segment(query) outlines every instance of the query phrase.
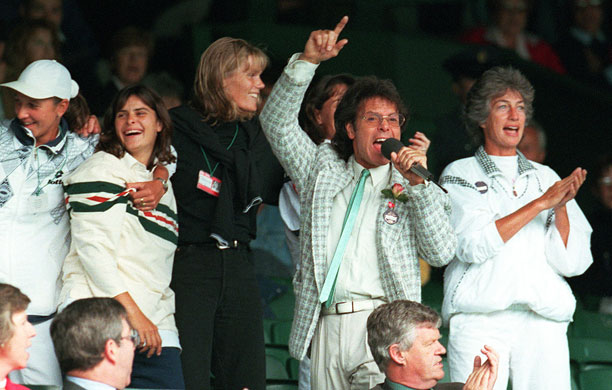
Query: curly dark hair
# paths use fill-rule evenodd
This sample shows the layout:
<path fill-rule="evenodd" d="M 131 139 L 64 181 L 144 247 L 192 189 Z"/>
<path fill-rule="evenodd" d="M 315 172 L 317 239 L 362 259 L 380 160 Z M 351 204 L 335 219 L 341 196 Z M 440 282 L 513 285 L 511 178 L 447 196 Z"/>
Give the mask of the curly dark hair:
<path fill-rule="evenodd" d="M 117 114 L 125 105 L 128 99 L 132 96 L 136 96 L 156 113 L 158 119 L 162 126 L 162 131 L 158 133 L 150 160 L 146 167 L 151 168 L 156 158 L 159 163 L 171 163 L 176 161 L 175 157 L 171 152 L 172 123 L 168 112 L 158 94 L 149 88 L 143 85 L 134 85 L 136 86 L 127 87 L 118 92 L 115 96 L 105 115 L 103 128 L 96 151 L 104 151 L 120 158 L 125 154 L 126 150 L 116 133 L 115 124 L 115 118 Z"/>
<path fill-rule="evenodd" d="M 336 86 L 341 85 L 352 86 L 356 80 L 352 75 L 346 74 L 338 74 L 336 75 L 327 75 L 321 78 L 318 82 L 311 84 L 306 93 L 299 115 L 299 121 L 302 128 L 308 135 L 314 143 L 318 145 L 326 138 L 321 128 L 317 123 L 316 116 L 316 111 L 321 110 L 326 101 L 332 97 Z"/>
<path fill-rule="evenodd" d="M 409 112 L 396 88 L 390 80 L 381 80 L 374 76 L 365 76 L 367 77 L 358 78 L 354 84 L 346 91 L 335 112 L 334 118 L 336 133 L 332 141 L 332 145 L 342 159 L 346 161 L 354 153 L 353 148 L 353 141 L 348 136 L 346 127 L 350 122 L 356 128 L 355 122 L 357 118 L 357 114 L 360 108 L 365 101 L 372 98 L 380 98 L 385 99 L 396 105 L 398 112 L 405 116 L 407 123 L 409 116 Z M 402 130 L 403 133 L 405 127 Z"/>

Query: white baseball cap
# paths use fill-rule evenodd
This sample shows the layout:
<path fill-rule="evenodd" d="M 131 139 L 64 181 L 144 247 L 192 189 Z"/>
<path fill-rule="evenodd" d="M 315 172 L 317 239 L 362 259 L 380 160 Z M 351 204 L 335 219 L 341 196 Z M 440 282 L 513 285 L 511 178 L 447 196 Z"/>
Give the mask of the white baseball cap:
<path fill-rule="evenodd" d="M 34 99 L 44 99 L 54 97 L 68 100 L 77 96 L 79 89 L 78 84 L 72 79 L 68 70 L 58 62 L 54 60 L 39 60 L 33 62 L 24 69 L 16 81 L 0 84 L 0 86 L 10 88 Z"/>

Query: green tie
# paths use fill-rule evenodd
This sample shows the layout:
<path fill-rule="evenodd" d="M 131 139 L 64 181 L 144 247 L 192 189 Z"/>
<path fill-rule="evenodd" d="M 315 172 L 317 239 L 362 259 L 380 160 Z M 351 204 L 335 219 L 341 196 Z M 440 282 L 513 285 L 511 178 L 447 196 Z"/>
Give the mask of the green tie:
<path fill-rule="evenodd" d="M 352 193 L 346 212 L 340 237 L 319 298 L 320 303 L 325 303 L 325 307 L 330 307 L 333 301 L 336 282 L 343 255 L 351 235 L 355 220 L 357 216 L 362 197 L 366 179 L 370 174 L 369 170 L 363 168 L 358 182 Z"/>

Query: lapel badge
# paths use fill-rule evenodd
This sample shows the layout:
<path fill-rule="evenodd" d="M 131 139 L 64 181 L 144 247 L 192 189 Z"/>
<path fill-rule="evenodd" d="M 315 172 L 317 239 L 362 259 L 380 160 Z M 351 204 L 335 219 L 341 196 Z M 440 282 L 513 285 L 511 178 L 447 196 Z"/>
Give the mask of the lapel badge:
<path fill-rule="evenodd" d="M 388 202 L 388 206 L 387 210 L 383 213 L 383 218 L 386 223 L 392 225 L 398 222 L 399 218 L 398 213 L 394 210 L 395 206 L 396 205 L 392 202 Z"/>
<path fill-rule="evenodd" d="M 485 194 L 488 190 L 488 186 L 485 182 L 481 181 L 478 181 L 474 184 L 478 192 L 482 193 L 480 194 Z"/>

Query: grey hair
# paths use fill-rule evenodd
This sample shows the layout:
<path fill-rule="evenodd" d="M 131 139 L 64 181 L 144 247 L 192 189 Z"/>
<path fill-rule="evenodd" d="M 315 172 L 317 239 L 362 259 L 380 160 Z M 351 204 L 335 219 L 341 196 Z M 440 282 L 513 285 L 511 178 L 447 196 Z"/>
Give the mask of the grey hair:
<path fill-rule="evenodd" d="M 412 346 L 416 336 L 416 329 L 420 327 L 431 327 L 439 328 L 441 324 L 441 318 L 434 310 L 426 306 L 416 302 L 407 300 L 397 300 L 390 303 L 382 305 L 375 309 L 368 318 L 367 323 L 367 328 L 368 344 L 375 361 L 382 372 L 385 371 L 390 361 L 389 348 L 394 344 L 398 344 L 401 351 L 408 351 Z"/>
<path fill-rule="evenodd" d="M 128 320 L 125 308 L 116 300 L 112 298 L 88 298 L 75 301 L 70 304 L 54 318 L 50 330 L 56 354 L 61 370 L 65 373 L 75 370 L 85 371 L 94 367 L 103 360 L 106 343 L 110 338 L 120 344 L 123 327 L 122 319 Z"/>
<path fill-rule="evenodd" d="M 484 134 L 481 125 L 486 121 L 490 114 L 490 108 L 491 101 L 505 94 L 509 89 L 518 92 L 522 97 L 525 105 L 526 123 L 529 122 L 533 114 L 533 103 L 535 92 L 534 88 L 524 75 L 518 70 L 511 67 L 498 67 L 487 70 L 476 82 L 467 94 L 466 103 L 464 110 L 464 121 L 467 131 L 477 140 L 481 143 L 484 142 Z"/>

